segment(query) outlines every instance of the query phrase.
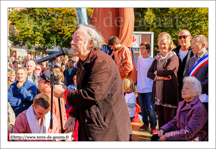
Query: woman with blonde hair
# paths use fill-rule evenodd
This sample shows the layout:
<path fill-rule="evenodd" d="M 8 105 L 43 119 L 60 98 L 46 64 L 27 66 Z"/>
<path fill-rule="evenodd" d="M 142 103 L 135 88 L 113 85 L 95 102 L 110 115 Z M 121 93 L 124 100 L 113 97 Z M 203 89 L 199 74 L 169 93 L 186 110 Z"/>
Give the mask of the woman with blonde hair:
<path fill-rule="evenodd" d="M 166 36 L 170 38 L 172 37 L 168 34 L 170 33 L 165 32 L 161 32 L 158 36 L 158 42 L 162 36 Z M 172 50 L 177 47 L 175 45 L 173 42 L 173 41 L 172 39 L 171 44 L 170 46 Z"/>
<path fill-rule="evenodd" d="M 12 68 L 8 73 L 8 90 L 10 86 L 10 84 L 11 84 L 15 82 L 16 78 L 15 72 Z"/>
<path fill-rule="evenodd" d="M 63 83 L 64 81 L 64 77 L 63 73 L 62 73 L 60 68 L 54 68 L 53 71 L 54 71 L 54 75 L 57 76 L 58 74 L 59 78 L 59 82 L 57 83 Z"/>
<path fill-rule="evenodd" d="M 177 108 L 179 99 L 177 74 L 179 63 L 179 61 L 177 55 L 172 50 L 173 42 L 171 36 L 167 33 L 162 32 L 164 33 L 159 34 L 158 46 L 159 46 L 160 53 L 159 53 L 155 56 L 155 60 L 153 61 L 151 66 L 148 71 L 147 75 L 150 79 L 154 80 L 153 84 L 151 102 L 155 104 L 156 109 L 158 116 L 159 127 L 163 126 L 163 125 L 173 119 L 173 112 L 174 108 Z"/>

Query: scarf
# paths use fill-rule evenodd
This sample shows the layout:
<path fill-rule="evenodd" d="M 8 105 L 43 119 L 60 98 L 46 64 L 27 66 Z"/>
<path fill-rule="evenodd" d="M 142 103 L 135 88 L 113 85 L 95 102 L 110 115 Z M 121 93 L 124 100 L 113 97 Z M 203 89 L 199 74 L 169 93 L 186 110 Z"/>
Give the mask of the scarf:
<path fill-rule="evenodd" d="M 155 59 L 159 61 L 164 60 L 166 60 L 166 63 L 168 59 L 174 55 L 176 55 L 176 53 L 175 52 L 170 50 L 164 57 L 162 54 L 163 53 L 158 53 L 155 57 Z"/>
<path fill-rule="evenodd" d="M 42 125 L 40 126 L 37 120 L 37 116 L 34 113 L 33 108 L 31 105 L 27 110 L 26 115 L 29 126 L 32 133 L 47 133 L 48 131 L 50 121 L 49 120 L 50 116 L 50 112 L 47 113 L 43 119 Z"/>

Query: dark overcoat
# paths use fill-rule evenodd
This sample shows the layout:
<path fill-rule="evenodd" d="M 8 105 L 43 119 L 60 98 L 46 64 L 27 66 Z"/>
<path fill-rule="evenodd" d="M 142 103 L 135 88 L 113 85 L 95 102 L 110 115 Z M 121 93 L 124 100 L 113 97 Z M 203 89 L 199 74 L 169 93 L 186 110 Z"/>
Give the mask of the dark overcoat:
<path fill-rule="evenodd" d="M 129 135 L 132 134 L 132 129 L 131 125 L 128 111 L 124 97 L 123 92 L 122 83 L 118 68 L 112 58 L 108 55 L 99 50 L 97 50 L 94 54 L 92 50 L 85 61 L 79 60 L 77 65 L 78 69 L 77 74 L 77 90 L 70 90 L 67 95 L 67 101 L 69 105 L 74 105 L 76 109 L 76 117 L 79 123 L 78 136 L 79 141 L 118 141 L 129 141 Z"/>
<path fill-rule="evenodd" d="M 194 75 L 194 77 L 196 77 L 200 82 L 202 87 L 202 91 L 203 95 L 204 93 L 208 95 L 208 63 L 206 63 L 206 64 L 202 66 L 202 67 L 198 69 Z M 187 65 L 185 75 L 184 73 L 184 77 L 187 76 L 189 76 L 189 74 L 194 65 L 196 59 L 193 55 L 193 57 L 191 57 Z M 204 55 L 204 56 L 208 55 L 208 53 L 207 51 Z"/>

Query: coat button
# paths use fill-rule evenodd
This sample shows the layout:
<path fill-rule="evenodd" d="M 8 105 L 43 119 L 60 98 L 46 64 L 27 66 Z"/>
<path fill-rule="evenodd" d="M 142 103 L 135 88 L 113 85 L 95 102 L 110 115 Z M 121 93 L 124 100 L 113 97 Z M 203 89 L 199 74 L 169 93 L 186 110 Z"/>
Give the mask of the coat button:
<path fill-rule="evenodd" d="M 85 119 L 85 123 L 87 123 L 87 119 Z"/>
<path fill-rule="evenodd" d="M 88 141 L 92 141 L 92 138 L 91 137 L 87 138 L 90 140 Z"/>

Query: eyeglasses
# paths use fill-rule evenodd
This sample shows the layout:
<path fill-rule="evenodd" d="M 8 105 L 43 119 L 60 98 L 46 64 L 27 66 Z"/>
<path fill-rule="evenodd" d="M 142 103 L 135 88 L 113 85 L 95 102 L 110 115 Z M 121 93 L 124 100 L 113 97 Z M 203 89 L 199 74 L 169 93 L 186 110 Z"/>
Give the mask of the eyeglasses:
<path fill-rule="evenodd" d="M 197 43 L 193 45 L 191 43 L 191 47 L 196 46 L 201 44 L 203 43 Z"/>
<path fill-rule="evenodd" d="M 147 49 L 144 47 L 138 49 L 142 50 Z"/>
<path fill-rule="evenodd" d="M 178 39 L 183 39 L 181 38 L 185 39 L 189 36 L 191 35 L 185 35 L 183 36 L 178 36 Z"/>

